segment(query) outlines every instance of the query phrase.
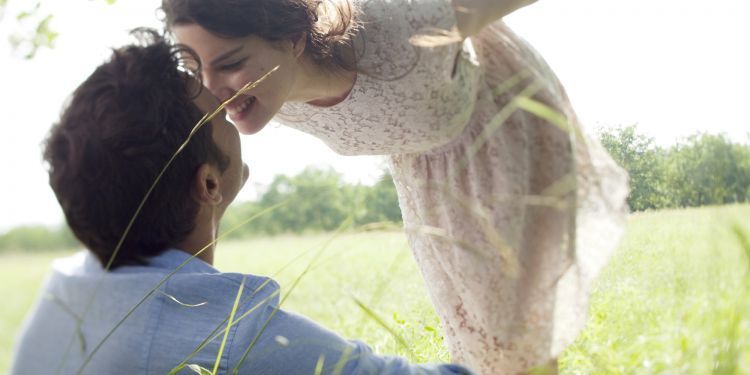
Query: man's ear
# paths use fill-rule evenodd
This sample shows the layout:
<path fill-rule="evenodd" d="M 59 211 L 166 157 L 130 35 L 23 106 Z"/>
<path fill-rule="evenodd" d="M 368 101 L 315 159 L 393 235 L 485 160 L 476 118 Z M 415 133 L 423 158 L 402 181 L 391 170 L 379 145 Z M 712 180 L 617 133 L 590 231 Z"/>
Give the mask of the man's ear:
<path fill-rule="evenodd" d="M 306 45 L 307 37 L 307 33 L 303 32 L 297 37 L 297 39 L 292 41 L 293 43 L 293 52 L 295 56 L 295 57 L 299 58 L 304 52 Z"/>
<path fill-rule="evenodd" d="M 204 163 L 197 170 L 193 179 L 193 185 L 192 189 L 193 197 L 197 201 L 202 204 L 211 205 L 219 205 L 223 200 L 223 196 L 221 192 L 221 174 L 216 167 L 208 163 Z"/>

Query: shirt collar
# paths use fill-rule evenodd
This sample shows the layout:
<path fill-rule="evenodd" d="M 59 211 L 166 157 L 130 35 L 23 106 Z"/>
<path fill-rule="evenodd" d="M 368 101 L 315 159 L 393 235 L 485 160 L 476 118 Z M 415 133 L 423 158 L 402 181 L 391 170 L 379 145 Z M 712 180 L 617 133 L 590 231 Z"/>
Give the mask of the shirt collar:
<path fill-rule="evenodd" d="M 186 273 L 219 273 L 219 271 L 211 265 L 196 257 L 192 257 L 192 255 L 184 251 L 176 249 L 168 249 L 160 254 L 150 258 L 148 266 L 151 267 L 174 270 L 184 262 L 190 260 L 177 272 Z"/>

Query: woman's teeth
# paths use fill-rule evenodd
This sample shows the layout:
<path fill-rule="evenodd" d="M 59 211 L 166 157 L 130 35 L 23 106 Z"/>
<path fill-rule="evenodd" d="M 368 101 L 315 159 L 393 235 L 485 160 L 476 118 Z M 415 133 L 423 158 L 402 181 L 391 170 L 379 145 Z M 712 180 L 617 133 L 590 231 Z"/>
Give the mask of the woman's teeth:
<path fill-rule="evenodd" d="M 234 106 L 228 106 L 226 109 L 228 114 L 232 115 L 233 114 L 241 113 L 242 112 L 254 101 L 255 97 L 249 97 L 244 100 L 238 105 Z"/>

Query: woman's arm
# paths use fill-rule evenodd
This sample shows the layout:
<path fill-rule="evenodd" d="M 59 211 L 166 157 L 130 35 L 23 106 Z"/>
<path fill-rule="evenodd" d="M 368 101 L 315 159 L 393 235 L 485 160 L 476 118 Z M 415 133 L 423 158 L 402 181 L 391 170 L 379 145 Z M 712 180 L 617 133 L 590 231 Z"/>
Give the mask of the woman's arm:
<path fill-rule="evenodd" d="M 484 27 L 492 22 L 505 16 L 520 8 L 535 2 L 537 0 L 451 0 L 456 14 L 457 28 L 463 38 L 475 35 Z"/>

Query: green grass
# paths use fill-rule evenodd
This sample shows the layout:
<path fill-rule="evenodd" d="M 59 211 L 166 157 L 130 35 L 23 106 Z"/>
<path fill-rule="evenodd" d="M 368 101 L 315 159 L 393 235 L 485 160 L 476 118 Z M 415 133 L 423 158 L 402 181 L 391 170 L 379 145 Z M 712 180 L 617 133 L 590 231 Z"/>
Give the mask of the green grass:
<path fill-rule="evenodd" d="M 442 344 L 438 319 L 430 303 L 420 274 L 413 260 L 403 234 L 391 232 L 342 234 L 328 244 L 316 265 L 303 279 L 288 299 L 283 308 L 303 314 L 347 337 L 362 338 L 378 352 L 408 355 L 413 361 L 447 361 L 450 357 Z M 330 239 L 330 234 L 308 236 L 301 238 L 292 236 L 223 244 L 217 253 L 216 266 L 223 271 L 245 272 L 263 275 L 272 275 L 282 285 L 282 295 L 310 262 L 315 253 Z M 404 348 L 355 302 L 355 298 L 362 302 L 410 344 L 412 352 Z M 279 274 L 275 272 L 301 254 L 306 254 Z"/>
<path fill-rule="evenodd" d="M 52 260 L 62 254 L 58 252 L 48 253 L 35 253 L 27 255 L 16 253 L 0 254 L 0 294 L 2 298 L 2 308 L 0 308 L 0 373 L 4 374 L 9 371 L 13 342 L 25 315 L 33 304 Z"/>
<path fill-rule="evenodd" d="M 573 373 L 654 373 L 729 374 L 750 372 L 750 302 L 749 249 L 742 246 L 732 228 L 739 227 L 746 235 L 750 233 L 750 206 L 726 206 L 719 208 L 664 211 L 632 215 L 624 240 L 615 256 L 598 280 L 591 304 L 591 319 L 585 331 L 561 359 L 561 366 Z"/>
<path fill-rule="evenodd" d="M 579 339 L 560 358 L 562 373 L 707 373 L 726 374 L 750 372 L 750 248 L 743 249 L 739 236 L 732 229 L 736 226 L 750 238 L 750 206 L 727 206 L 700 209 L 665 211 L 632 215 L 623 241 L 612 261 L 602 274 L 592 297 L 591 320 Z M 286 302 L 284 308 L 304 314 L 347 337 L 360 338 L 380 353 L 404 355 L 416 362 L 446 361 L 450 357 L 443 346 L 438 321 L 427 298 L 423 282 L 409 251 L 404 235 L 395 231 L 342 234 L 330 242 L 314 268 L 305 276 Z M 332 235 L 285 236 L 222 243 L 216 255 L 216 265 L 220 270 L 271 275 L 281 283 L 283 294 Z M 51 260 L 63 253 L 0 253 L 0 293 L 5 301 L 0 313 L 0 373 L 6 373 L 10 364 L 11 346 L 25 313 L 31 306 Z M 378 322 L 378 318 L 410 346 L 405 347 Z M 297 261 L 276 275 L 278 270 L 299 255 Z"/>

